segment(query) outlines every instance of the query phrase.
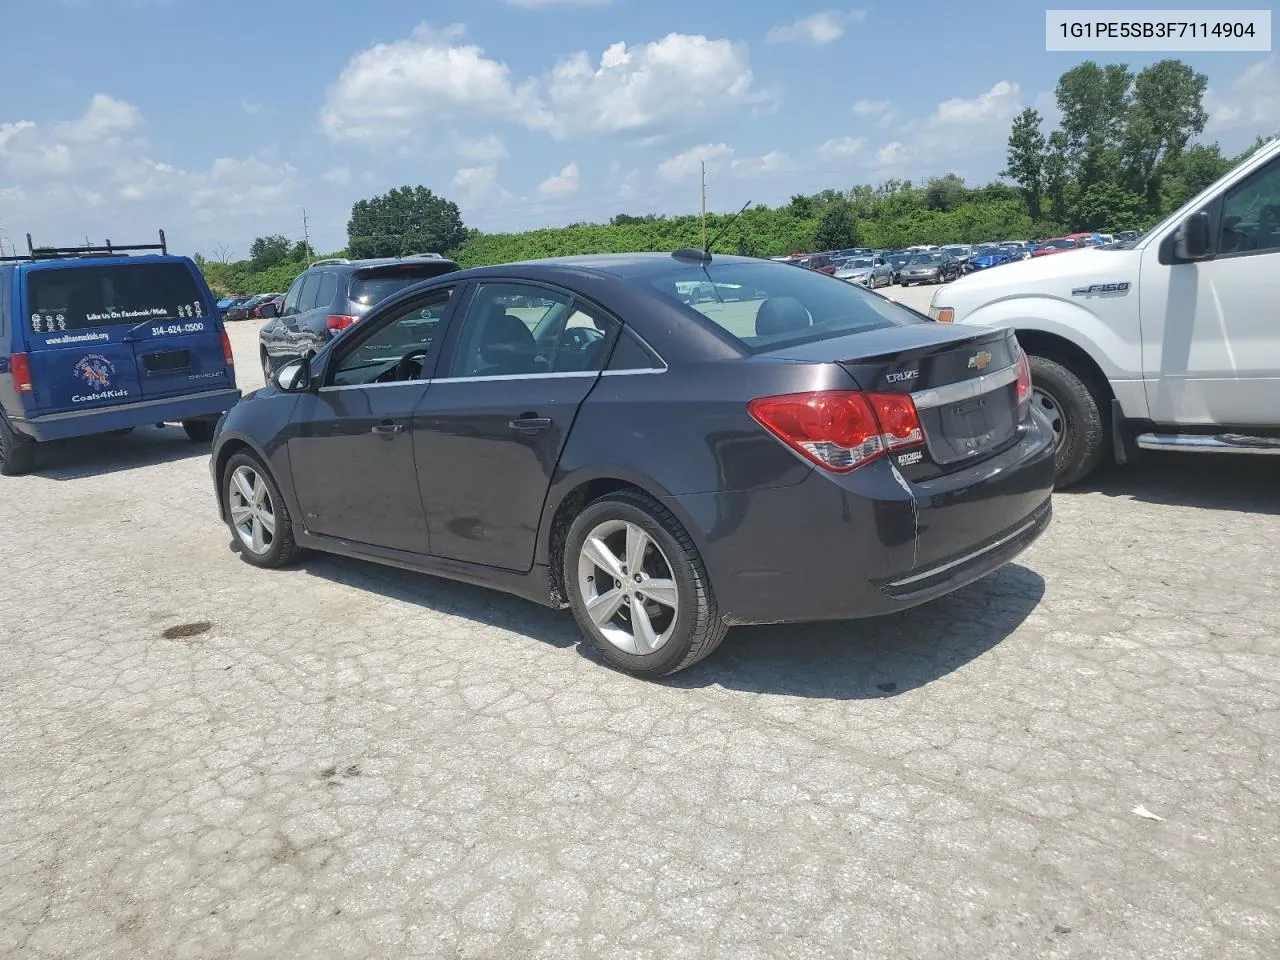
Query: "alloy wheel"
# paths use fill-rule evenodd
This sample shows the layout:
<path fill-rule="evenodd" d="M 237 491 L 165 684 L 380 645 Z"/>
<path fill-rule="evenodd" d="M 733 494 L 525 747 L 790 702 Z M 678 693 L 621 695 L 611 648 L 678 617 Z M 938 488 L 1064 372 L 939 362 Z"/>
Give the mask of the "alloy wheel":
<path fill-rule="evenodd" d="M 265 479 L 250 466 L 242 465 L 232 473 L 229 484 L 229 507 L 232 524 L 243 547 L 258 556 L 264 555 L 270 550 L 275 539 L 277 521 L 271 496 Z"/>
<path fill-rule="evenodd" d="M 647 655 L 663 647 L 670 639 L 676 627 L 679 608 L 678 589 L 670 562 L 654 539 L 640 525 L 622 520 L 608 520 L 593 528 L 583 543 L 578 562 L 578 585 L 584 606 L 601 635 L 612 645 L 629 654 Z"/>
<path fill-rule="evenodd" d="M 1039 387 L 1034 387 L 1032 393 L 1032 404 L 1049 419 L 1054 435 L 1054 446 L 1055 452 L 1061 449 L 1066 439 L 1065 420 L 1061 405 L 1053 396 Z"/>

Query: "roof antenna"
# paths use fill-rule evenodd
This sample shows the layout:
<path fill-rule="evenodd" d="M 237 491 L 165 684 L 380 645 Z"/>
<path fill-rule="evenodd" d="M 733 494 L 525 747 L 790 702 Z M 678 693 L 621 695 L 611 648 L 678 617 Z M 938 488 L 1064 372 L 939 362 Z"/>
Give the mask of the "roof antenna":
<path fill-rule="evenodd" d="M 717 235 L 708 243 L 704 249 L 704 253 L 709 257 L 711 250 L 715 245 L 725 234 L 737 219 L 750 205 L 751 201 L 748 201 L 742 208 L 733 215 Z"/>

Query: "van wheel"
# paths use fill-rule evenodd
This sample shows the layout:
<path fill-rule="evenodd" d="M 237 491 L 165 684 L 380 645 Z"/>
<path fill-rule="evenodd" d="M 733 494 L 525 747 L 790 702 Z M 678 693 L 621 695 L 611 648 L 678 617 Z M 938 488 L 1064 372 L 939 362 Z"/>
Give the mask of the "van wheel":
<path fill-rule="evenodd" d="M 1064 488 L 1082 480 L 1096 469 L 1106 452 L 1107 430 L 1103 415 L 1104 403 L 1089 384 L 1066 366 L 1045 357 L 1032 355 L 1027 358 L 1031 367 L 1033 388 L 1032 403 L 1050 422 L 1054 432 L 1056 487 Z"/>
<path fill-rule="evenodd" d="M 183 428 L 191 442 L 206 443 L 212 440 L 216 426 L 216 421 L 209 419 L 195 419 L 182 421 Z"/>
<path fill-rule="evenodd" d="M 665 676 L 686 668 L 712 653 L 728 630 L 717 609 L 712 586 L 696 546 L 674 516 L 656 500 L 638 491 L 621 491 L 592 502 L 575 519 L 568 532 L 564 553 L 564 580 L 573 614 L 586 638 L 612 666 L 648 679 Z"/>
<path fill-rule="evenodd" d="M 28 473 L 34 466 L 36 442 L 30 438 L 11 429 L 3 417 L 0 417 L 0 475 L 9 476 L 18 476 Z"/>

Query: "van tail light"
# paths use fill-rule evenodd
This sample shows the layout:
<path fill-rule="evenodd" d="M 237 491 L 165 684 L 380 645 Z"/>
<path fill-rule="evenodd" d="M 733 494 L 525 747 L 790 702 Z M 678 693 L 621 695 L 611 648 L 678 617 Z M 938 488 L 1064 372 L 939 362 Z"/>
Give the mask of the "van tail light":
<path fill-rule="evenodd" d="M 337 333 L 356 323 L 357 317 L 346 315 L 330 315 L 326 317 L 326 326 L 332 333 Z"/>
<path fill-rule="evenodd" d="M 10 371 L 15 389 L 20 394 L 31 394 L 35 391 L 31 377 L 29 359 L 26 353 L 14 353 L 10 359 Z"/>
<path fill-rule="evenodd" d="M 1028 357 L 1020 347 L 1018 353 L 1017 367 L 1016 396 L 1018 414 L 1020 419 L 1025 414 L 1030 405 L 1032 389 L 1032 380 Z"/>
<path fill-rule="evenodd" d="M 924 444 L 923 428 L 913 401 L 907 394 L 866 393 L 855 391 L 822 391 L 754 399 L 747 405 L 750 415 L 783 443 L 807 459 L 830 472 L 847 473 L 891 451 Z"/>
<path fill-rule="evenodd" d="M 224 357 L 224 364 L 228 367 L 234 367 L 234 356 L 231 343 L 227 332 L 224 328 L 221 332 L 221 341 Z"/>

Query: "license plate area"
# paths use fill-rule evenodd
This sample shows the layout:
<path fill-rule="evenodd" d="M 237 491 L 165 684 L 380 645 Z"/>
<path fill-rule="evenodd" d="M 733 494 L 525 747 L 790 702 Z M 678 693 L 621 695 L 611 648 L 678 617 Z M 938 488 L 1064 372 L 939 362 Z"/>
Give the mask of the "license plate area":
<path fill-rule="evenodd" d="M 190 369 L 190 355 L 188 350 L 173 350 L 146 354 L 143 358 L 143 368 L 148 375 L 173 373 Z"/>
<path fill-rule="evenodd" d="M 980 456 L 999 447 L 1016 433 L 1015 406 L 1010 387 L 1005 387 L 984 394 L 922 412 L 921 417 L 929 450 L 933 460 L 940 465 L 948 465 Z"/>

